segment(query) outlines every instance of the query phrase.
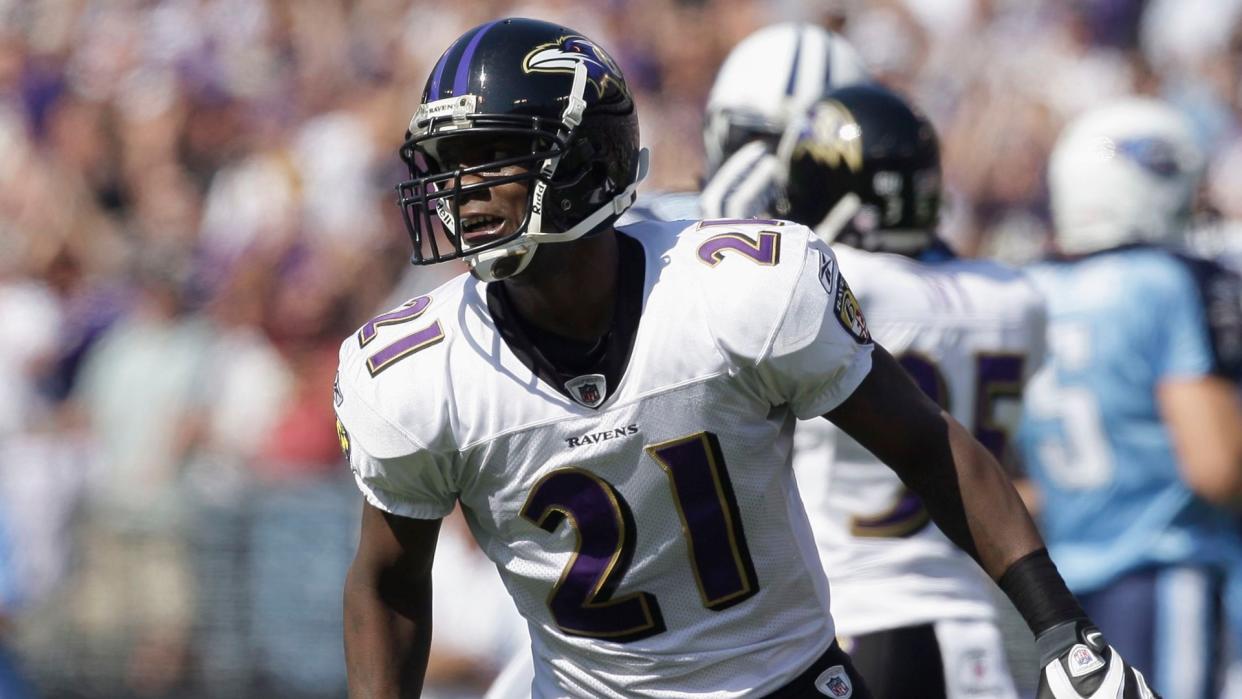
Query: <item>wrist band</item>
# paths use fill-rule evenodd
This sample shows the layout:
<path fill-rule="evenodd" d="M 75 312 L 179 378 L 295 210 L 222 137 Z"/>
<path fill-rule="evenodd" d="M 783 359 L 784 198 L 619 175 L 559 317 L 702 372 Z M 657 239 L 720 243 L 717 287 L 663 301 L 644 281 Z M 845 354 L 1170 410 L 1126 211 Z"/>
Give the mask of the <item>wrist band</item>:
<path fill-rule="evenodd" d="M 1060 623 L 1088 618 L 1086 614 L 1063 580 L 1045 548 L 1041 548 L 1028 554 L 1012 564 L 1004 573 L 997 582 L 1026 622 L 1029 628 L 1037 637 Z"/>

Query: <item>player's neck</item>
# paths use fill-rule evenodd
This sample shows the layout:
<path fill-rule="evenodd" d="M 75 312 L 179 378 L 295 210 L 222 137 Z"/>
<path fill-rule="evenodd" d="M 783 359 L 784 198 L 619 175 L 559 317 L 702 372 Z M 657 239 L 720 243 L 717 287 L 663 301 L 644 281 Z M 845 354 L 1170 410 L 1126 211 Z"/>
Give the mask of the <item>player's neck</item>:
<path fill-rule="evenodd" d="M 618 249 L 615 231 L 610 230 L 593 236 L 568 243 L 541 245 L 526 271 L 515 278 L 502 282 L 510 300 L 525 321 L 543 330 L 571 339 L 589 341 L 597 339 L 606 333 L 611 324 L 618 279 Z"/>

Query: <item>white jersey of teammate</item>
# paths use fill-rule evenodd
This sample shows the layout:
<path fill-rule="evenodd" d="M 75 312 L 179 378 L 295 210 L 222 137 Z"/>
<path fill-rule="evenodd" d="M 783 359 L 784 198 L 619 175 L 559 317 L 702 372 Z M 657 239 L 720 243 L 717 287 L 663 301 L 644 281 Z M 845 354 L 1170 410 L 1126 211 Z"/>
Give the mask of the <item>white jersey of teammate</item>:
<path fill-rule="evenodd" d="M 523 361 L 494 319 L 487 286 L 465 275 L 368 323 L 342 345 L 336 400 L 342 438 L 359 486 L 372 506 L 409 518 L 440 518 L 459 500 L 473 534 L 498 570 L 532 634 L 535 697 L 736 697 L 761 695 L 790 681 L 828 649 L 834 637 L 827 586 L 791 470 L 794 419 L 818 416 L 841 404 L 870 371 L 872 344 L 829 248 L 803 227 L 785 223 L 650 223 L 629 226 L 619 235 L 623 256 L 641 248 L 646 268 L 631 354 L 619 384 L 604 386 L 602 377 L 577 377 L 563 393 Z"/>
<path fill-rule="evenodd" d="M 1042 360 L 1045 319 L 1043 300 L 1019 271 L 989 261 L 952 259 L 926 264 L 895 254 L 871 253 L 836 244 L 835 251 L 844 274 L 851 279 L 874 339 L 900 361 L 916 381 L 994 451 L 1003 444 L 1009 429 L 1018 419 L 1020 388 Z M 988 580 L 972 559 L 952 544 L 928 518 L 927 512 L 889 468 L 827 421 L 807 421 L 798 426 L 794 465 L 826 572 L 832 580 L 833 612 L 839 635 L 849 637 L 948 619 L 993 619 Z"/>

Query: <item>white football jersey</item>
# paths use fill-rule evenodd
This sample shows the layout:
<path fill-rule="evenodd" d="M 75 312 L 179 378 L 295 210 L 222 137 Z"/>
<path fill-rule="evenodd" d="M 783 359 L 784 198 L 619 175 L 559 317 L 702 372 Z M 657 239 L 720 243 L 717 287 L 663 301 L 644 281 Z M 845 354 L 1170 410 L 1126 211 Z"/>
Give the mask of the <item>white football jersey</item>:
<path fill-rule="evenodd" d="M 623 228 L 622 247 L 642 251 L 641 309 L 623 378 L 614 387 L 601 374 L 576 377 L 561 391 L 520 358 L 488 302 L 497 291 L 465 275 L 368 323 L 342 345 L 336 398 L 340 432 L 359 486 L 372 506 L 414 519 L 443 517 L 459 501 L 478 544 L 495 564 L 533 636 L 536 697 L 736 697 L 760 695 L 792 680 L 828 648 L 834 636 L 827 587 L 791 470 L 794 422 L 829 411 L 851 394 L 870 370 L 872 345 L 830 249 L 801 225 L 774 222 L 651 223 Z"/>
<path fill-rule="evenodd" d="M 926 264 L 900 255 L 866 252 L 840 245 L 833 247 L 842 269 L 853 285 L 873 338 L 901 362 L 917 383 L 996 454 L 1003 450 L 1020 413 L 1020 389 L 1042 360 L 1045 320 L 1043 299 L 1019 271 L 991 261 L 950 259 Z M 984 573 L 932 523 L 921 502 L 886 465 L 830 423 L 823 419 L 800 422 L 796 436 L 795 469 L 832 591 L 833 614 L 840 636 L 851 636 L 945 619 L 991 619 L 994 613 Z"/>

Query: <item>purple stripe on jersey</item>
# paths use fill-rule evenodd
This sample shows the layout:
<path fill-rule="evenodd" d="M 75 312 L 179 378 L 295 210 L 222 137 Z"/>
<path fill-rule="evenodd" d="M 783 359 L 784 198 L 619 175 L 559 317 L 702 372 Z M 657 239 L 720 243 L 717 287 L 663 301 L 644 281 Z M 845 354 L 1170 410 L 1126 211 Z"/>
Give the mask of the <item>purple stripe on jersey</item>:
<path fill-rule="evenodd" d="M 889 512 L 868 522 L 869 526 L 878 528 L 896 525 L 921 516 L 923 505 L 920 497 L 916 493 L 906 490 L 898 501 Z"/>
<path fill-rule="evenodd" d="M 910 536 L 922 530 L 930 521 L 930 514 L 926 511 L 920 496 L 904 487 L 897 502 L 887 511 L 875 517 L 851 517 L 850 530 L 851 534 L 858 537 L 901 538 Z"/>
<path fill-rule="evenodd" d="M 467 93 L 468 87 L 469 71 L 471 62 L 478 45 L 483 37 L 491 27 L 498 23 L 498 20 L 484 25 L 476 32 L 467 45 L 458 63 L 453 84 L 453 96 L 459 96 Z"/>

